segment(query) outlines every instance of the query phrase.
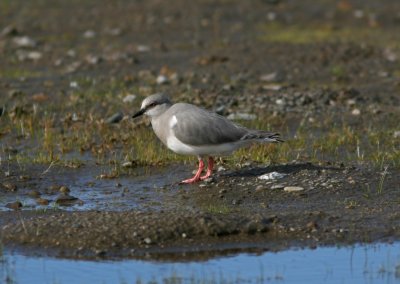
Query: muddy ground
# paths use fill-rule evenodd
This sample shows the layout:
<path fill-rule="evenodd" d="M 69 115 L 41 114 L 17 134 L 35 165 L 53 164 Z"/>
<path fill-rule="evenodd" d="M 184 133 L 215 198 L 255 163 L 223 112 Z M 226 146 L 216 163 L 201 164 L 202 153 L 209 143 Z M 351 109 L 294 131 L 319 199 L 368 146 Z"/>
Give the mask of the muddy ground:
<path fill-rule="evenodd" d="M 400 50 L 400 4 L 396 1 L 297 1 L 120 1 L 40 1 L 2 1 L 0 5 L 0 166 L 1 238 L 7 247 L 29 252 L 71 257 L 164 257 L 170 254 L 203 256 L 241 250 L 277 250 L 292 247 L 398 240 L 400 235 Z M 170 154 L 154 137 L 146 121 L 131 121 L 128 116 L 137 110 L 143 97 L 159 91 L 167 92 L 173 99 L 194 103 L 234 118 L 240 116 L 244 125 L 267 128 L 280 132 L 287 141 L 282 145 L 253 148 L 217 162 L 218 171 L 212 179 L 195 185 L 180 185 L 176 182 L 191 176 L 195 161 Z M 260 177 L 271 172 L 273 177 L 265 180 Z"/>

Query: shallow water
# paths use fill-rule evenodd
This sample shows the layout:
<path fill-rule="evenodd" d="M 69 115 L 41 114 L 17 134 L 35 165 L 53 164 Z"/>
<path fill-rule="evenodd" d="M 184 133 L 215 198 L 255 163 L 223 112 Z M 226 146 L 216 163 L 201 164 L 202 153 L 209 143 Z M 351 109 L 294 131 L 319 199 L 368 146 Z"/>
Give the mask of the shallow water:
<path fill-rule="evenodd" d="M 289 250 L 275 253 L 267 252 L 259 255 L 242 253 L 242 254 L 220 257 L 205 261 L 171 262 L 165 262 L 134 260 L 106 261 L 86 261 L 27 256 L 6 252 L 1 263 L 1 281 L 15 281 L 10 283 L 264 283 L 268 282 L 279 283 L 400 283 L 400 243 L 390 244 L 358 245 L 351 247 L 327 247 L 315 249 L 305 249 Z"/>
<path fill-rule="evenodd" d="M 148 168 L 142 168 L 133 170 L 131 174 L 109 179 L 99 177 L 105 173 L 110 172 L 110 168 L 102 169 L 96 169 L 88 167 L 82 169 L 72 170 L 66 172 L 61 169 L 54 170 L 40 181 L 40 185 L 29 185 L 19 188 L 17 192 L 2 192 L 0 199 L 0 210 L 11 210 L 5 207 L 6 204 L 17 200 L 22 202 L 23 206 L 22 210 L 51 209 L 60 207 L 62 210 L 71 211 L 104 210 L 121 211 L 134 209 L 141 210 L 159 210 L 161 202 L 166 198 L 170 197 L 177 188 L 174 184 L 185 176 L 185 170 L 188 171 L 186 166 L 178 165 L 180 166 L 164 168 L 162 167 L 154 169 Z M 76 197 L 82 201 L 71 204 L 67 206 L 59 206 L 55 204 L 57 194 L 49 194 L 43 193 L 44 189 L 52 185 L 65 185 L 71 190 L 70 195 Z M 41 197 L 50 200 L 50 204 L 46 206 L 36 204 L 35 198 L 29 197 L 28 192 L 33 189 L 41 191 Z"/>

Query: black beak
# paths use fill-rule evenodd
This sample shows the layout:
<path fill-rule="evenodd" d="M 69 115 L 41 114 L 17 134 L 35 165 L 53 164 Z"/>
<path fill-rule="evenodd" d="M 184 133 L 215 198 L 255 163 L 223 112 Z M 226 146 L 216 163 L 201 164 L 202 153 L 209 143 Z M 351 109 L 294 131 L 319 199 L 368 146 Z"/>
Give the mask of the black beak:
<path fill-rule="evenodd" d="M 142 109 L 136 113 L 131 117 L 134 118 L 135 118 L 140 116 L 144 114 L 146 110 L 147 109 Z"/>

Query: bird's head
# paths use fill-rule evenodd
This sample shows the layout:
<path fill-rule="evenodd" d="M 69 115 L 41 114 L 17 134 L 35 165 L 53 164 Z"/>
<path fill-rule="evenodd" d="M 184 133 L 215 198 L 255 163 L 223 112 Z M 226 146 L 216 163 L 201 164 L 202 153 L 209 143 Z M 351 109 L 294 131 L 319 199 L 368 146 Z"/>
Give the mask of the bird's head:
<path fill-rule="evenodd" d="M 160 115 L 166 111 L 171 105 L 171 101 L 169 99 L 165 94 L 161 93 L 157 93 L 150 96 L 143 100 L 140 110 L 131 117 L 135 118 L 140 116 L 144 114 L 149 116 L 151 117 L 155 117 Z"/>

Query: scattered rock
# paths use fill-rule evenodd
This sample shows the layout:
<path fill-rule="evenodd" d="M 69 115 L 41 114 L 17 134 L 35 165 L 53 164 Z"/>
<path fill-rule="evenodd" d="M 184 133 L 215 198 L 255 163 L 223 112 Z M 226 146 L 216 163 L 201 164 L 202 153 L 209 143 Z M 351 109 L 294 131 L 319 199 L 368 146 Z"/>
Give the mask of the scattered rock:
<path fill-rule="evenodd" d="M 156 83 L 160 85 L 165 84 L 166 84 L 170 81 L 169 80 L 165 75 L 159 75 L 156 79 Z"/>
<path fill-rule="evenodd" d="M 285 185 L 281 184 L 276 184 L 272 186 L 271 189 L 274 190 L 280 190 L 285 188 Z"/>
<path fill-rule="evenodd" d="M 284 186 L 284 191 L 289 192 L 296 192 L 303 191 L 304 189 L 303 187 L 295 186 L 286 186 L 285 188 Z"/>
<path fill-rule="evenodd" d="M 97 249 L 96 248 L 95 253 L 98 257 L 104 257 L 107 253 L 107 251 L 105 250 Z"/>
<path fill-rule="evenodd" d="M 47 199 L 41 198 L 37 198 L 36 201 L 37 204 L 40 205 L 47 205 L 49 204 L 49 200 Z"/>
<path fill-rule="evenodd" d="M 385 50 L 384 48 L 383 54 L 386 60 L 390 61 L 388 62 L 393 62 L 397 61 L 398 57 L 396 53 L 391 49 L 390 48 L 386 48 Z"/>
<path fill-rule="evenodd" d="M 59 188 L 59 192 L 64 193 L 69 193 L 70 191 L 70 189 L 66 186 L 62 186 Z"/>
<path fill-rule="evenodd" d="M 353 14 L 355 18 L 360 19 L 364 17 L 364 11 L 362 10 L 354 10 Z"/>
<path fill-rule="evenodd" d="M 222 166 L 220 166 L 217 168 L 217 172 L 221 172 L 226 170 L 226 168 Z"/>
<path fill-rule="evenodd" d="M 28 193 L 28 197 L 29 196 L 33 198 L 36 198 L 40 197 L 41 193 L 36 190 L 32 190 Z"/>
<path fill-rule="evenodd" d="M 130 161 L 129 161 L 122 163 L 122 167 L 127 168 L 132 168 L 134 166 L 134 162 Z"/>
<path fill-rule="evenodd" d="M 87 39 L 90 39 L 95 37 L 96 35 L 96 33 L 92 30 L 88 30 L 84 32 L 83 37 Z"/>
<path fill-rule="evenodd" d="M 281 173 L 277 172 L 269 172 L 271 173 L 267 173 L 257 177 L 259 178 L 257 179 L 266 180 L 271 180 L 283 178 L 286 174 Z"/>
<path fill-rule="evenodd" d="M 260 76 L 260 81 L 269 82 L 279 82 L 284 80 L 285 78 L 284 74 L 281 72 L 272 72 L 274 73 L 265 74 Z"/>
<path fill-rule="evenodd" d="M 355 116 L 359 116 L 361 113 L 360 109 L 356 108 L 352 110 L 351 114 Z"/>
<path fill-rule="evenodd" d="M 394 131 L 393 136 L 395 138 L 400 138 L 400 131 Z"/>
<path fill-rule="evenodd" d="M 9 98 L 15 98 L 24 96 L 26 94 L 22 91 L 17 89 L 13 89 L 9 91 L 8 94 Z"/>
<path fill-rule="evenodd" d="M 356 100 L 354 99 L 348 99 L 347 101 L 346 99 L 346 104 L 349 106 L 355 106 L 356 104 Z"/>
<path fill-rule="evenodd" d="M 68 194 L 64 194 L 62 193 L 57 197 L 55 201 L 56 203 L 57 204 L 61 206 L 70 206 L 75 204 L 78 202 L 83 202 L 76 197 L 73 196 Z"/>
<path fill-rule="evenodd" d="M 5 207 L 10 209 L 17 210 L 21 209 L 23 206 L 23 204 L 19 201 L 14 201 L 16 202 L 7 203 L 5 206 Z"/>
<path fill-rule="evenodd" d="M 15 44 L 19 47 L 26 48 L 26 47 L 31 48 L 36 46 L 37 45 L 36 41 L 31 38 L 27 36 L 18 36 L 20 37 L 15 37 L 13 40 Z"/>
<path fill-rule="evenodd" d="M 147 244 L 151 244 L 152 242 L 152 240 L 148 237 L 144 239 L 144 242 Z"/>
<path fill-rule="evenodd" d="M 138 45 L 136 48 L 137 51 L 140 52 L 148 52 L 152 49 L 148 46 L 146 45 Z"/>
<path fill-rule="evenodd" d="M 258 185 L 255 189 L 256 192 L 261 192 L 267 189 L 266 188 L 266 187 L 262 185 Z"/>
<path fill-rule="evenodd" d="M 102 60 L 102 58 L 98 56 L 92 55 L 87 55 L 85 58 L 86 62 L 92 65 L 95 65 L 101 62 Z"/>
<path fill-rule="evenodd" d="M 113 115 L 106 119 L 106 123 L 111 124 L 120 122 L 123 118 L 123 113 L 119 112 L 118 112 L 114 114 Z"/>
<path fill-rule="evenodd" d="M 59 189 L 62 187 L 59 185 L 50 185 L 50 186 L 46 188 L 46 194 L 55 194 L 59 192 Z"/>
<path fill-rule="evenodd" d="M 67 56 L 68 56 L 72 58 L 76 56 L 76 51 L 72 49 L 69 49 L 67 52 Z"/>
<path fill-rule="evenodd" d="M 283 87 L 281 85 L 275 84 L 267 84 L 269 85 L 264 85 L 261 87 L 265 90 L 274 91 L 278 91 L 282 90 Z"/>
<path fill-rule="evenodd" d="M 203 66 L 212 64 L 217 63 L 223 63 L 228 61 L 229 59 L 228 57 L 224 56 L 217 56 L 213 55 L 211 56 L 201 57 L 197 59 L 196 58 L 196 63 Z"/>
<path fill-rule="evenodd" d="M 43 54 L 41 52 L 37 51 L 30 51 L 18 50 L 17 53 L 17 57 L 19 61 L 24 61 L 28 60 L 37 61 L 42 58 Z"/>
<path fill-rule="evenodd" d="M 136 99 L 136 95 L 132 94 L 129 94 L 123 98 L 123 102 L 126 103 L 131 103 Z"/>
<path fill-rule="evenodd" d="M 2 187 L 7 191 L 15 192 L 17 190 L 17 186 L 16 185 L 9 182 L 4 182 L 3 184 L 2 182 Z"/>
<path fill-rule="evenodd" d="M 79 88 L 79 86 L 78 82 L 74 81 L 70 82 L 69 86 L 72 88 Z"/>
<path fill-rule="evenodd" d="M 120 28 L 108 28 L 104 31 L 108 34 L 113 36 L 117 36 L 121 35 L 122 32 Z"/>
<path fill-rule="evenodd" d="M 38 94 L 34 94 L 32 97 L 32 100 L 36 102 L 44 102 L 48 100 L 49 98 L 48 96 L 43 93 L 36 93 Z"/>
<path fill-rule="evenodd" d="M 306 227 L 310 230 L 313 231 L 317 229 L 318 229 L 318 224 L 316 222 L 312 221 L 308 222 L 310 223 L 307 223 Z"/>
<path fill-rule="evenodd" d="M 209 178 L 203 180 L 203 181 L 205 184 L 209 184 L 215 182 L 215 179 L 213 177 L 209 177 Z"/>
<path fill-rule="evenodd" d="M 257 119 L 255 114 L 243 113 L 232 113 L 234 114 L 230 114 L 227 118 L 231 120 L 244 120 L 249 121 Z"/>
<path fill-rule="evenodd" d="M 14 36 L 18 35 L 19 32 L 15 26 L 10 25 L 3 28 L 3 30 L 1 32 L 1 36 Z"/>

